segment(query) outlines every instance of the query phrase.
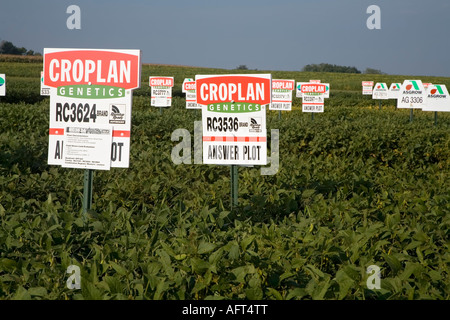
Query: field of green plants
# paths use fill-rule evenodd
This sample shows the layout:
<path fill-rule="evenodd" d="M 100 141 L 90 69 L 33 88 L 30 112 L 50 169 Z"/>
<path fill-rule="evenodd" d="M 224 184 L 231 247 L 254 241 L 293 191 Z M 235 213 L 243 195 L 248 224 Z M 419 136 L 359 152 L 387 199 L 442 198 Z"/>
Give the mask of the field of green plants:
<path fill-rule="evenodd" d="M 436 126 L 433 113 L 415 110 L 412 122 L 409 110 L 396 109 L 394 100 L 383 100 L 381 111 L 377 101 L 361 94 L 361 80 L 400 82 L 409 78 L 450 86 L 450 78 L 348 74 L 210 69 L 178 66 L 143 65 L 141 88 L 135 91 L 133 98 L 130 168 L 95 172 L 93 204 L 84 222 L 82 208 L 84 171 L 47 165 L 49 98 L 39 96 L 41 60 L 0 57 L 0 72 L 7 76 L 7 97 L 0 97 L 0 300 L 39 299 L 53 300 L 76 299 L 250 299 L 254 300 L 337 299 L 361 300 L 366 299 L 450 299 L 450 113 L 439 113 Z M 267 112 L 267 123 L 270 149 L 270 129 L 280 129 L 280 170 L 274 175 L 261 175 L 260 167 L 239 169 L 239 206 L 230 210 L 230 167 L 193 164 L 173 164 L 171 150 L 179 143 L 170 140 L 174 129 L 183 128 L 194 134 L 194 121 L 201 121 L 200 110 L 186 110 L 180 83 L 186 78 L 199 74 L 238 73 L 272 73 L 273 78 L 307 81 L 317 79 L 330 83 L 331 94 L 325 103 L 325 112 L 314 116 L 301 112 L 301 99 L 295 98 L 292 112 Z M 149 75 L 175 76 L 173 106 L 162 111 L 150 106 Z M 68 265 L 78 265 L 81 270 L 81 290 L 67 289 Z M 381 289 L 368 289 L 366 270 L 371 264 L 381 268 Z"/>

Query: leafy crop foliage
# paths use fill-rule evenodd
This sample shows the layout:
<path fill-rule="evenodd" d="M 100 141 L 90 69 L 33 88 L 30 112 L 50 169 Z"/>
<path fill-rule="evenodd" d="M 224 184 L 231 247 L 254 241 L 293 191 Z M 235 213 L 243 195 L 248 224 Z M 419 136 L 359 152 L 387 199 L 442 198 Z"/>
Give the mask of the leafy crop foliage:
<path fill-rule="evenodd" d="M 230 173 L 228 167 L 188 164 L 175 165 L 171 160 L 171 150 L 178 142 L 171 142 L 171 133 L 179 127 L 194 133 L 194 121 L 202 120 L 199 110 L 186 110 L 181 88 L 182 79 L 204 73 L 225 73 L 229 71 L 186 67 L 143 65 L 142 88 L 134 92 L 130 168 L 95 172 L 93 205 L 84 222 L 82 213 L 83 171 L 47 165 L 49 99 L 39 96 L 39 71 L 43 64 L 12 61 L 0 64 L 8 80 L 7 96 L 0 101 L 0 299 L 450 299 L 449 262 L 450 187 L 449 170 L 450 161 L 449 114 L 439 113 L 438 124 L 434 125 L 433 114 L 415 110 L 413 123 L 409 121 L 409 110 L 396 110 L 393 100 L 386 100 L 379 111 L 377 102 L 361 95 L 360 84 L 368 76 L 285 72 L 272 72 L 274 78 L 292 78 L 298 81 L 320 79 L 331 83 L 331 97 L 325 102 L 325 112 L 313 118 L 301 112 L 300 99 L 294 97 L 294 108 L 279 119 L 277 112 L 267 111 L 267 127 L 280 131 L 280 168 L 276 175 L 262 176 L 258 167 L 239 169 L 239 207 L 230 211 Z M 177 80 L 172 106 L 161 113 L 150 105 L 148 75 L 172 75 Z M 71 290 L 66 287 L 67 267 L 73 264 L 81 268 L 81 290 Z M 368 289 L 366 269 L 370 264 L 381 267 L 381 289 Z M 402 77 L 375 75 L 372 80 L 401 81 Z M 449 78 L 428 78 L 423 81 L 449 83 Z"/>

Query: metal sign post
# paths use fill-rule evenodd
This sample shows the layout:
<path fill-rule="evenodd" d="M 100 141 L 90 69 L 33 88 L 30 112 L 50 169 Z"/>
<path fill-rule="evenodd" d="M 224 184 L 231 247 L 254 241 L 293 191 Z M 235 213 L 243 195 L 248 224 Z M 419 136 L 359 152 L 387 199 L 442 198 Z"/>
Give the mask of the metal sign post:
<path fill-rule="evenodd" d="M 230 183 L 231 191 L 231 208 L 237 207 L 238 205 L 238 185 L 239 187 L 238 178 L 238 166 L 236 165 L 231 165 L 230 171 L 231 177 L 231 185 Z"/>
<path fill-rule="evenodd" d="M 86 223 L 87 219 L 87 214 L 88 210 L 90 210 L 92 205 L 93 185 L 93 176 L 94 170 L 90 169 L 86 169 L 84 172 L 84 179 L 83 200 L 83 219 Z"/>

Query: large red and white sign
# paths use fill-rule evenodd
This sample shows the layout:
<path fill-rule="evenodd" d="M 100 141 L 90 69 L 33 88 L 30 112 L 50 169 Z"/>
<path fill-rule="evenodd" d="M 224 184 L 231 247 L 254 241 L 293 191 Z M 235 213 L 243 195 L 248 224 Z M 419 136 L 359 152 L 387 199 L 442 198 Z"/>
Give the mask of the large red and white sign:
<path fill-rule="evenodd" d="M 202 105 L 203 145 L 203 163 L 208 164 L 235 165 L 267 165 L 266 107 L 271 105 L 272 91 L 272 80 L 270 74 L 239 74 L 235 75 L 196 75 L 197 104 Z"/>
<path fill-rule="evenodd" d="M 50 88 L 50 114 L 48 164 L 55 165 L 66 165 L 64 147 L 67 132 L 67 128 L 83 128 L 87 133 L 97 129 L 112 128 L 112 142 L 108 149 L 111 153 L 111 167 L 121 167 L 125 168 L 129 166 L 132 95 L 132 90 L 140 87 L 141 71 L 140 50 L 73 49 L 44 48 L 44 75 L 43 84 Z M 84 159 L 82 154 L 96 154 L 94 153 L 80 151 L 79 164 L 71 162 L 71 167 L 99 169 L 94 166 L 86 166 L 86 163 L 96 163 L 95 159 Z"/>
<path fill-rule="evenodd" d="M 93 49 L 44 49 L 44 85 L 56 88 L 66 86 L 81 85 L 98 86 L 110 86 L 119 87 L 123 89 L 135 89 L 140 87 L 140 50 L 115 50 Z"/>
<path fill-rule="evenodd" d="M 291 111 L 292 107 L 292 92 L 295 88 L 295 80 L 276 79 L 272 81 L 272 102 L 269 108 L 270 110 L 274 110 Z"/>

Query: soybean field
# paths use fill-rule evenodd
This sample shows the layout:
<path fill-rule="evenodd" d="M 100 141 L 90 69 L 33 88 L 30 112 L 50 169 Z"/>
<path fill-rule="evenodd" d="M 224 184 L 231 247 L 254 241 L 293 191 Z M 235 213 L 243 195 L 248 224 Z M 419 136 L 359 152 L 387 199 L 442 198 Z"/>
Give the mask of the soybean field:
<path fill-rule="evenodd" d="M 381 103 L 361 94 L 361 80 L 391 83 L 411 79 L 450 86 L 450 78 L 410 76 L 216 69 L 181 66 L 143 64 L 141 87 L 133 92 L 130 167 L 94 172 L 92 209 L 84 216 L 82 211 L 83 170 L 48 165 L 49 98 L 40 95 L 40 73 L 43 67 L 41 58 L 0 56 L 0 72 L 7 75 L 6 97 L 0 97 L 0 299 L 87 300 L 203 300 L 208 299 L 241 300 L 370 300 L 450 300 L 450 113 L 439 112 L 435 123 L 434 113 L 415 109 L 412 120 L 408 109 L 396 109 L 396 100 L 385 100 Z M 184 79 L 200 74 L 223 74 L 228 73 L 271 73 L 274 79 L 319 80 L 330 85 L 330 98 L 325 100 L 325 112 L 318 114 L 302 113 L 300 98 L 293 97 L 293 110 L 289 112 L 267 111 L 268 149 L 273 128 L 279 130 L 279 168 L 274 175 L 261 175 L 261 167 L 240 167 L 238 207 L 230 208 L 230 167 L 194 163 L 194 121 L 201 121 L 201 110 L 186 110 L 181 85 Z M 150 105 L 149 76 L 171 76 L 175 78 L 172 106 L 161 111 Z M 191 154 L 184 163 L 174 164 L 171 151 L 181 142 L 171 139 L 176 129 L 187 129 L 191 136 Z M 72 265 L 80 266 L 81 289 L 67 288 L 67 268 Z M 379 266 L 381 279 L 379 290 L 368 286 L 368 266 Z"/>

